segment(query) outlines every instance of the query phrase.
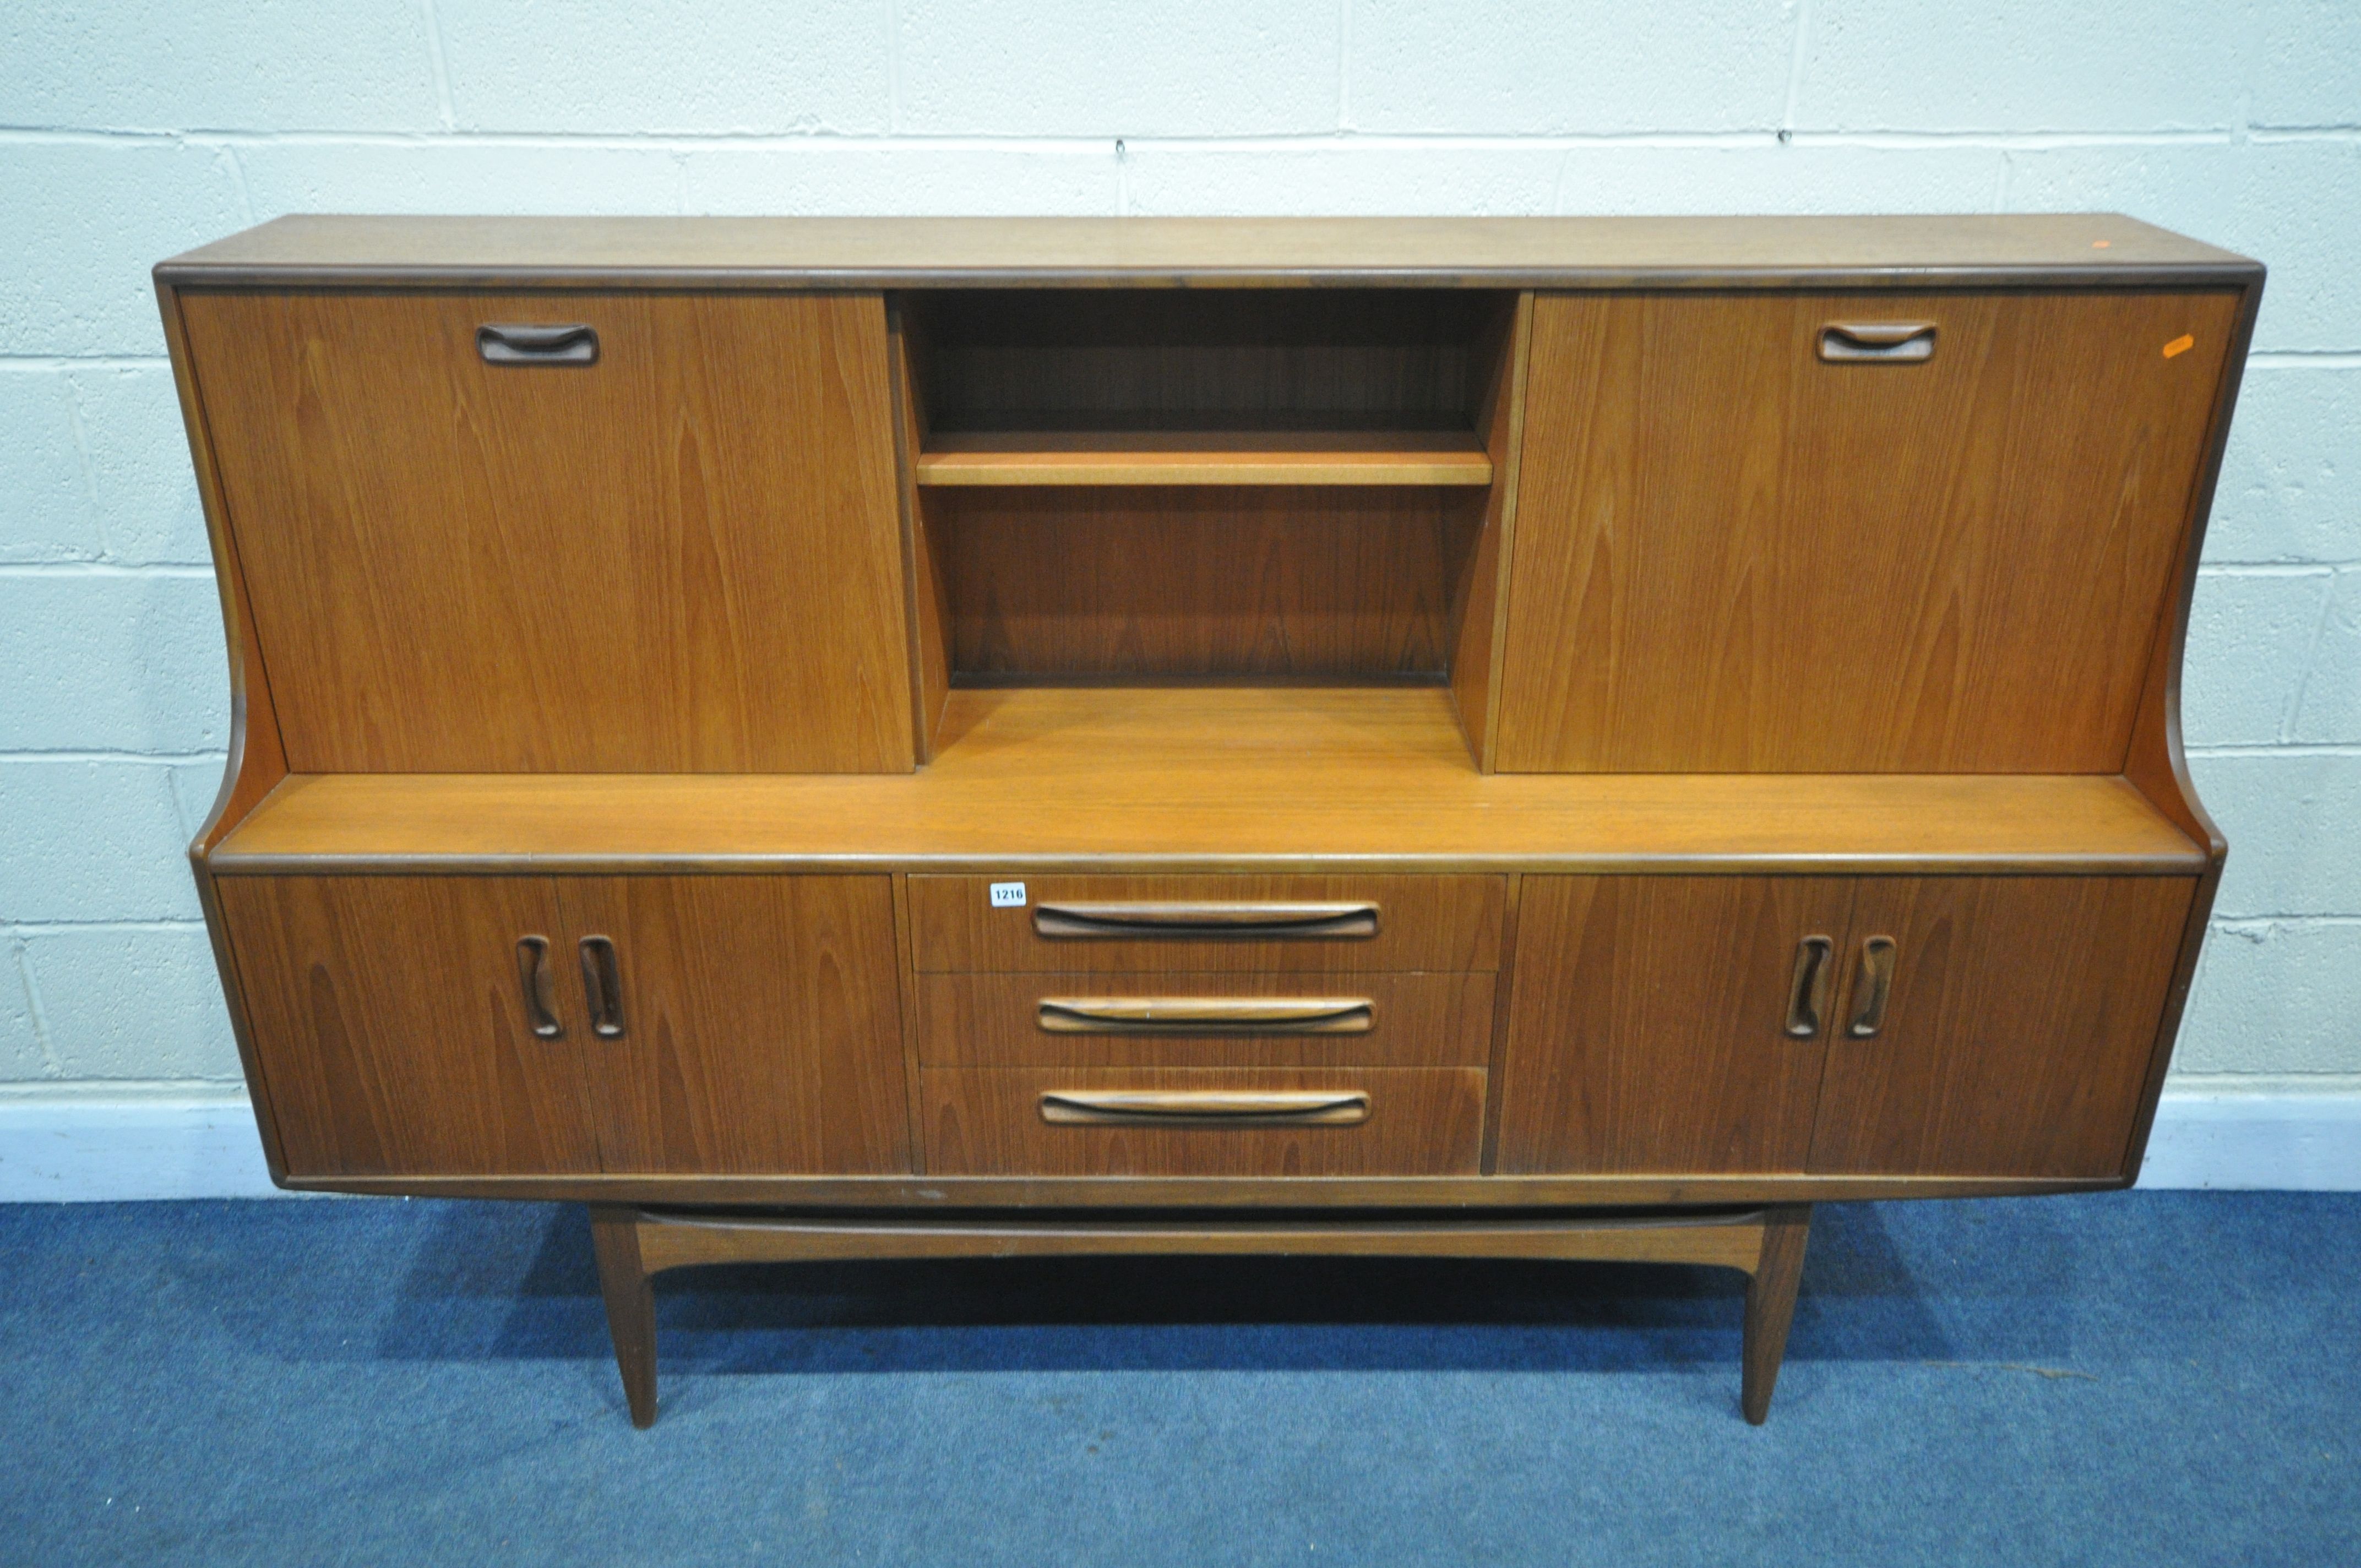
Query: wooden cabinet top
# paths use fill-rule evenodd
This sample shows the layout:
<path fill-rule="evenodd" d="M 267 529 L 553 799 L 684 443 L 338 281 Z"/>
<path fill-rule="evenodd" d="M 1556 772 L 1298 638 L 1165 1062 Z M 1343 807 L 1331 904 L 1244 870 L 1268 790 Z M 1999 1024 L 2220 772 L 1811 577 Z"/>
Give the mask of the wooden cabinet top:
<path fill-rule="evenodd" d="M 158 280 L 180 287 L 288 284 L 681 287 L 876 287 L 1036 284 L 1156 286 L 1210 280 L 1234 285 L 1344 283 L 1485 287 L 1671 287 L 1925 285 L 1945 281 L 2058 286 L 2249 281 L 2262 272 L 2259 263 L 2116 214 L 1900 216 L 1460 218 L 940 218 L 286 216 L 160 263 Z"/>

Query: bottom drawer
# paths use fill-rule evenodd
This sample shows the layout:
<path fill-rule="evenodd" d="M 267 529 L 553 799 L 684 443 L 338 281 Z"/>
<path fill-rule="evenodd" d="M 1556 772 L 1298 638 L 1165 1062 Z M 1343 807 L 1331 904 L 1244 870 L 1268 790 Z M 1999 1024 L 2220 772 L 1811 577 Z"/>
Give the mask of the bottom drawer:
<path fill-rule="evenodd" d="M 1478 1171 L 1486 1073 L 1479 1069 L 1011 1069 L 922 1070 L 928 1172 L 944 1175 L 1278 1177 L 1474 1174 Z"/>

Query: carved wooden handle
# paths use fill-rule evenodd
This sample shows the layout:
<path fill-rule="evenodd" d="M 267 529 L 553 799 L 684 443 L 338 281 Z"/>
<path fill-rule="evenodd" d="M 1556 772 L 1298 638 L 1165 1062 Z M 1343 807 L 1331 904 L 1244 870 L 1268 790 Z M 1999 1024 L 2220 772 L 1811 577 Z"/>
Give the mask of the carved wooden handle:
<path fill-rule="evenodd" d="M 1040 1119 L 1053 1124 L 1106 1124 L 1222 1127 L 1298 1125 L 1351 1125 L 1367 1120 L 1370 1098 L 1365 1091 L 1093 1091 L 1070 1090 L 1042 1092 L 1039 1101 Z"/>
<path fill-rule="evenodd" d="M 1882 1028 L 1894 968 L 1897 944 L 1891 937 L 1877 936 L 1867 938 L 1862 945 L 1858 976 L 1854 988 L 1854 1011 L 1847 1034 L 1859 1040 L 1874 1037 Z"/>
<path fill-rule="evenodd" d="M 1931 359 L 1935 350 L 1938 329 L 1934 323 L 1831 323 L 1823 326 L 1819 340 L 1819 358 L 1828 362 L 1922 363 Z"/>
<path fill-rule="evenodd" d="M 477 344 L 480 356 L 488 364 L 525 366 L 535 365 L 587 366 L 597 362 L 599 344 L 595 329 L 585 323 L 485 323 L 478 328 Z"/>
<path fill-rule="evenodd" d="M 582 973 L 594 1034 L 602 1038 L 620 1038 L 626 1034 L 619 963 L 613 941 L 603 936 L 583 937 L 578 945 Z"/>
<path fill-rule="evenodd" d="M 1037 907 L 1032 920 L 1037 933 L 1047 938 L 1190 940 L 1358 939 L 1373 938 L 1378 932 L 1378 905 L 1371 902 L 1329 903 L 1233 902 L 1214 903 L 1044 903 Z"/>
<path fill-rule="evenodd" d="M 549 944 L 547 938 L 533 935 L 521 938 L 516 944 L 516 957 L 523 1009 L 533 1036 L 548 1041 L 564 1038 L 564 1025 L 553 1009 L 546 959 Z"/>
<path fill-rule="evenodd" d="M 1050 1033 L 1118 1035 L 1359 1034 L 1373 1028 L 1373 1002 L 1368 998 L 1161 997 L 1052 997 L 1040 999 L 1036 1009 L 1038 1028 Z"/>
<path fill-rule="evenodd" d="M 1829 960 L 1833 948 L 1832 939 L 1825 935 L 1806 936 L 1798 945 L 1785 1027 L 1787 1036 L 1807 1040 L 1819 1035 L 1828 1001 Z"/>

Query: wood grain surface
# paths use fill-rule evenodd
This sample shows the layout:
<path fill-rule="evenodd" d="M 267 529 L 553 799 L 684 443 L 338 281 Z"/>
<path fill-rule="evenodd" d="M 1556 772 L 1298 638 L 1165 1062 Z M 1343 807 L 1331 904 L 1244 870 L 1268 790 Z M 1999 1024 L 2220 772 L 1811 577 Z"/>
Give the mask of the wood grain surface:
<path fill-rule="evenodd" d="M 549 1175 L 598 1171 L 598 1054 L 578 1000 L 553 880 L 545 877 L 432 878 L 225 878 L 216 889 L 244 991 L 254 1049 L 274 1106 L 289 1175 L 316 1177 L 470 1172 Z M 527 934 L 550 939 L 553 992 L 565 1038 L 536 1038 L 524 1012 L 514 945 Z"/>
<path fill-rule="evenodd" d="M 914 475 L 921 486 L 1176 486 L 1180 485 L 1362 486 L 1486 486 L 1493 480 L 1494 462 L 1471 433 L 1417 431 L 1022 432 L 938 433 L 917 459 Z"/>
<path fill-rule="evenodd" d="M 1342 1068 L 1229 1069 L 1079 1069 L 1006 1068 L 983 1069 L 925 1069 L 921 1072 L 929 1172 L 946 1175 L 1135 1176 L 1330 1176 L 1475 1173 L 1479 1154 L 1486 1074 L 1475 1069 Z M 1363 1091 L 1369 1099 L 1368 1119 L 1356 1124 L 1241 1127 L 1051 1125 L 1039 1116 L 1040 1096 L 1056 1090 L 1273 1091 Z"/>
<path fill-rule="evenodd" d="M 1463 290 L 1224 290 L 1060 289 L 941 291 L 905 295 L 923 322 L 929 346 L 924 386 L 932 424 L 940 433 L 1433 430 L 1466 432 L 1476 396 L 1475 339 L 1493 297 Z"/>
<path fill-rule="evenodd" d="M 1493 477 L 1474 543 L 1461 555 L 1453 587 L 1451 620 L 1454 639 L 1449 677 L 1457 716 L 1480 771 L 1494 772 L 1499 670 L 1505 648 L 1508 565 L 1512 556 L 1515 517 L 1520 488 L 1532 295 L 1522 292 L 1496 311 L 1479 342 L 1477 365 L 1485 374 L 1473 420 L 1492 464 Z"/>
<path fill-rule="evenodd" d="M 1214 279 L 1230 285 L 1338 282 L 1515 287 L 1637 284 L 1714 289 L 1864 283 L 2168 281 L 2197 275 L 2254 277 L 2260 269 L 2240 257 L 2115 214 L 1510 218 L 1155 218 L 404 217 L 297 215 L 283 217 L 166 261 L 157 274 L 168 283 L 567 284 L 738 289 L 1065 283 L 1181 287 Z"/>
<path fill-rule="evenodd" d="M 926 511 L 944 560 L 955 677 L 1173 676 L 1425 677 L 1440 681 L 1450 663 L 1450 588 L 1480 521 L 1484 491 L 1439 488 L 1217 486 L 1180 488 L 986 488 L 927 491 Z"/>
<path fill-rule="evenodd" d="M 1526 877 L 1520 891 L 1518 972 L 1500 1096 L 1502 1108 L 1496 1168 L 1503 1172 L 1803 1171 L 1809 1161 L 1831 1012 L 1806 1039 L 1784 1033 L 1799 942 L 1808 935 L 1825 938 L 1840 962 L 1853 894 L 1852 879 L 1838 877 Z M 1830 983 L 1828 1009 L 1843 987 Z"/>
<path fill-rule="evenodd" d="M 1122 1255 L 1305 1255 L 1507 1257 L 1691 1264 L 1752 1270 L 1758 1266 L 1763 1245 L 1763 1215 L 1752 1212 L 1585 1218 L 1534 1217 L 1517 1221 L 1371 1219 L 1079 1220 L 1060 1216 L 921 1219 L 742 1218 L 705 1214 L 645 1213 L 638 1222 L 638 1245 L 648 1273 L 699 1265 L 884 1257 Z"/>
<path fill-rule="evenodd" d="M 1024 974 L 926 974 L 919 977 L 917 996 L 920 1059 L 928 1067 L 1151 1067 L 1488 1066 L 1496 981 L 1491 973 L 1150 972 L 1081 972 Z M 1038 1003 L 1045 998 L 1356 998 L 1371 1003 L 1371 1022 L 1367 1032 L 1326 1035 L 1197 1033 L 1177 1037 L 1046 1032 L 1038 1025 Z"/>
<path fill-rule="evenodd" d="M 2238 297 L 2227 292 L 1544 297 L 1536 303 L 1498 759 L 1502 770 L 2120 772 L 2211 417 Z M 1828 322 L 1922 322 L 1936 328 L 1934 357 L 1921 364 L 1828 364 L 1816 347 Z M 2168 357 L 2164 346 L 2192 333 L 2196 346 Z"/>
<path fill-rule="evenodd" d="M 568 938 L 607 934 L 618 947 L 626 1032 L 621 1039 L 582 1043 L 600 1065 L 603 1168 L 615 1173 L 885 1173 L 910 1169 L 893 906 L 887 877 L 858 876 L 557 878 Z M 576 956 L 570 940 L 563 958 L 571 987 Z"/>
<path fill-rule="evenodd" d="M 2195 878 L 1864 878 L 1858 892 L 1836 1030 L 1832 1036 L 1809 1168 L 1816 1172 L 2103 1177 L 2121 1171 Z M 1861 946 L 1872 935 L 1891 936 L 1898 949 L 1883 1027 L 1872 1039 L 1849 1038 Z"/>
<path fill-rule="evenodd" d="M 816 870 L 959 868 L 980 872 L 1157 869 L 1315 872 L 1340 860 L 1368 872 L 1698 870 L 2129 870 L 2195 873 L 2204 855 L 2126 783 L 2104 776 L 1477 774 L 1444 691 L 1437 688 L 1201 687 L 954 689 L 936 763 L 911 776 L 313 775 L 287 779 L 212 857 L 218 873 L 308 867 Z"/>
<path fill-rule="evenodd" d="M 1027 879 L 1027 905 L 993 907 L 987 877 L 912 875 L 909 889 L 915 964 L 919 972 L 1091 971 L 1478 971 L 1498 969 L 1504 894 L 1501 878 L 1482 876 L 1044 876 Z M 1041 936 L 1034 927 L 1038 908 L 1062 902 L 1164 903 L 1191 905 L 1270 902 L 1318 903 L 1367 901 L 1378 906 L 1378 932 L 1367 938 L 1295 938 L 1270 939 L 1070 938 Z"/>
<path fill-rule="evenodd" d="M 181 303 L 290 766 L 299 771 L 847 771 L 911 766 L 909 659 L 883 313 L 875 296 L 192 294 Z M 479 324 L 579 321 L 598 333 L 598 361 L 591 366 L 490 366 L 477 352 Z"/>

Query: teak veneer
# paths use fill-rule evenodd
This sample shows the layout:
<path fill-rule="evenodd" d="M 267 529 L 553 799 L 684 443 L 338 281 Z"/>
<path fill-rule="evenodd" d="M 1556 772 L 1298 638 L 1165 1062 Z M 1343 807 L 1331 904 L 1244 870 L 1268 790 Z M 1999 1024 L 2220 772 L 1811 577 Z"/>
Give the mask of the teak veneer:
<path fill-rule="evenodd" d="M 1339 1253 L 1671 1260 L 1746 1272 L 1743 1414 L 1765 1417 L 1817 1201 L 2102 1190 L 2135 1179 L 2227 848 L 2188 781 L 2177 689 L 2193 572 L 2264 277 L 2258 264 L 2115 215 L 1998 218 L 1420 220 L 282 219 L 159 265 L 156 280 L 224 600 L 235 713 L 228 775 L 191 854 L 272 1176 L 291 1189 L 586 1201 L 632 1419 L 654 1419 L 653 1274 L 697 1264 L 856 1256 Z"/>

